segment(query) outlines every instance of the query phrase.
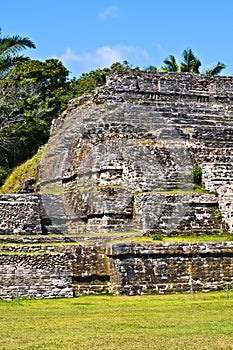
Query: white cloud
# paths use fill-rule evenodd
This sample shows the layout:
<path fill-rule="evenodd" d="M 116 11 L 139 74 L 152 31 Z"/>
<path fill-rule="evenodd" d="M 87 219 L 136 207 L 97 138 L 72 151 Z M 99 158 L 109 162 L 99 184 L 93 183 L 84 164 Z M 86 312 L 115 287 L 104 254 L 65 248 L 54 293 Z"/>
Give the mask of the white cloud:
<path fill-rule="evenodd" d="M 110 18 L 117 18 L 119 15 L 119 7 L 115 6 L 108 6 L 108 7 L 104 9 L 100 14 L 99 12 L 99 18 L 103 20 Z"/>
<path fill-rule="evenodd" d="M 119 62 L 126 60 L 130 63 L 137 62 L 142 58 L 147 59 L 149 55 L 146 50 L 136 47 L 129 46 L 125 45 L 119 45 L 111 46 L 107 45 L 96 49 L 95 52 L 85 52 L 80 54 L 76 54 L 71 48 L 67 48 L 65 53 L 59 58 L 65 63 L 69 63 L 76 62 L 80 64 L 84 69 L 91 69 L 104 67 L 108 67 L 113 63 L 118 61 Z"/>
<path fill-rule="evenodd" d="M 67 48 L 65 54 L 60 57 L 61 60 L 65 62 L 80 62 L 81 58 L 81 57 L 77 55 L 69 48 Z"/>

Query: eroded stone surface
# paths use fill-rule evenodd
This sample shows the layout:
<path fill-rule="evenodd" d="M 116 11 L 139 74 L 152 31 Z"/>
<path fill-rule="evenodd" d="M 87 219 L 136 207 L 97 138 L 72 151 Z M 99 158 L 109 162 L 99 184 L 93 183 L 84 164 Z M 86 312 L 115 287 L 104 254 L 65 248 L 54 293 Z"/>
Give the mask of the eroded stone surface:
<path fill-rule="evenodd" d="M 186 243 L 178 242 L 170 243 L 162 242 L 140 243 L 136 244 L 130 243 L 115 243 L 105 247 L 98 245 L 89 245 L 45 246 L 2 246 L 0 257 L 0 299 L 10 299 L 15 298 L 17 287 L 21 296 L 26 296 L 32 298 L 47 298 L 70 297 L 85 294 L 113 293 L 117 295 L 162 294 L 184 292 L 191 293 L 191 280 L 194 291 L 224 290 L 227 282 L 232 289 L 233 277 L 233 242 L 228 242 L 206 242 Z"/>
<path fill-rule="evenodd" d="M 196 195 L 200 200 L 205 199 L 196 213 L 190 214 L 190 207 L 186 204 L 192 202 L 193 195 L 181 197 L 173 196 L 175 210 L 171 210 L 171 197 L 164 195 L 161 203 L 158 193 L 174 190 L 192 190 L 193 186 L 190 174 L 193 167 L 198 163 L 202 169 L 204 183 L 207 190 L 214 191 L 222 198 L 216 203 L 221 213 L 222 221 L 209 219 L 208 230 L 228 230 L 232 232 L 232 212 L 225 203 L 229 200 L 229 194 L 224 194 L 232 185 L 232 138 L 233 134 L 232 121 L 232 77 L 215 77 L 204 75 L 165 73 L 152 73 L 136 71 L 117 72 L 108 78 L 106 86 L 100 88 L 80 107 L 76 107 L 74 100 L 70 105 L 70 110 L 54 123 L 50 141 L 53 146 L 41 165 L 41 187 L 51 184 L 52 177 L 54 186 L 63 193 L 64 205 L 67 217 L 67 232 L 82 232 L 123 231 L 131 229 L 146 230 L 160 226 L 157 209 L 164 213 L 166 208 L 170 206 L 167 220 L 163 219 L 164 231 L 170 232 L 169 222 L 174 230 L 182 231 L 188 225 L 181 225 L 190 215 L 197 218 L 197 223 L 191 226 L 201 228 L 201 215 L 203 219 L 203 232 L 206 228 L 207 215 L 213 218 L 214 208 L 211 215 L 207 196 Z M 143 201 L 144 208 L 140 207 Z"/>
<path fill-rule="evenodd" d="M 157 294 L 162 294 L 182 292 L 191 292 L 191 280 L 194 291 L 208 291 L 221 290 L 225 288 L 226 283 L 232 285 L 233 279 L 233 242 L 219 242 L 217 243 L 211 242 L 183 243 L 178 243 L 122 244 L 111 245 L 108 250 L 107 253 L 110 258 L 110 264 L 112 273 L 114 293 L 118 295 Z"/>
<path fill-rule="evenodd" d="M 0 299 L 13 299 L 16 295 L 16 289 L 17 287 L 21 296 L 25 296 L 31 298 L 51 298 L 72 297 L 73 295 L 72 280 L 72 271 L 69 260 L 67 258 L 64 254 L 33 254 L 32 256 L 33 249 L 29 250 L 27 248 L 26 253 L 16 254 L 0 254 Z"/>
<path fill-rule="evenodd" d="M 233 232 L 231 195 L 232 187 L 232 149 L 233 131 L 232 116 L 233 84 L 232 77 L 217 77 L 204 75 L 169 73 L 155 73 L 135 71 L 116 72 L 108 77 L 106 85 L 96 90 L 92 96 L 87 96 L 71 101 L 67 111 L 53 123 L 47 154 L 41 161 L 39 175 L 39 186 L 43 195 L 39 197 L 24 197 L 31 203 L 20 209 L 26 213 L 25 218 L 21 219 L 18 209 L 21 204 L 15 201 L 15 210 L 10 198 L 11 204 L 0 203 L 3 219 L 0 225 L 0 233 L 11 233 L 25 230 L 25 233 L 44 233 L 75 234 L 100 232 L 136 230 L 147 232 L 155 229 L 162 230 L 165 235 L 172 231 L 186 234 L 191 231 L 216 232 L 224 231 Z M 194 197 L 192 193 L 193 185 L 190 174 L 196 163 L 202 168 L 204 188 L 216 193 L 216 203 L 209 204 L 213 198 L 213 194 L 196 194 L 195 199 L 200 205 L 191 205 Z M 186 191 L 190 194 L 175 196 L 163 194 L 173 190 Z M 220 212 L 215 219 L 218 208 Z M 41 224 L 37 223 L 40 216 Z"/>

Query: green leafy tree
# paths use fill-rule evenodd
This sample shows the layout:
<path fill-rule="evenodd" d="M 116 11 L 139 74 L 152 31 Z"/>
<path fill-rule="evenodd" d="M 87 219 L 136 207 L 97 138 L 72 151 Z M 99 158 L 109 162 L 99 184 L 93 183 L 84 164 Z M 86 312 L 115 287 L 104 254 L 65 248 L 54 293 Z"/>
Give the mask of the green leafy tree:
<path fill-rule="evenodd" d="M 52 120 L 58 116 L 61 111 L 67 104 L 69 96 L 67 91 L 68 85 L 67 83 L 68 71 L 61 62 L 55 59 L 51 59 L 44 62 L 38 60 L 18 63 L 7 73 L 0 80 L 0 88 L 2 93 L 0 97 L 0 167 L 2 167 L 2 182 L 7 170 L 12 168 L 33 155 L 41 145 L 47 141 Z"/>
<path fill-rule="evenodd" d="M 113 63 L 110 67 L 111 68 L 105 68 L 101 69 L 93 70 L 88 73 L 83 73 L 80 78 L 72 80 L 69 85 L 70 97 L 71 98 L 77 97 L 87 93 L 87 94 L 92 92 L 91 91 L 105 84 L 106 82 L 106 76 L 120 70 L 128 70 L 132 68 L 128 62 L 124 61 L 123 63 L 117 62 Z M 134 67 L 133 69 L 135 69 L 138 67 Z"/>
<path fill-rule="evenodd" d="M 2 36 L 2 33 L 0 28 L 0 76 L 4 74 L 18 62 L 24 62 L 29 60 L 29 58 L 18 54 L 21 50 L 28 48 L 36 48 L 35 44 L 28 38 L 17 35 L 11 37 L 7 36 L 7 37 Z"/>

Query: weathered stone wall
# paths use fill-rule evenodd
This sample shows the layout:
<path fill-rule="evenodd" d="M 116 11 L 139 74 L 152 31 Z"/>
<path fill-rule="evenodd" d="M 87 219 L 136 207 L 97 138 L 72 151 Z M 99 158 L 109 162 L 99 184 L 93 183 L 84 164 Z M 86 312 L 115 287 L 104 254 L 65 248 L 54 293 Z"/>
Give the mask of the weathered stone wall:
<path fill-rule="evenodd" d="M 63 245 L 59 246 L 47 245 L 29 245 L 2 245 L 0 248 L 0 299 L 11 299 L 16 297 L 16 288 L 18 288 L 20 296 L 32 298 L 52 298 L 71 297 L 86 294 L 98 294 L 111 292 L 110 273 L 105 249 L 103 246 L 95 245 L 86 246 L 84 245 Z"/>
<path fill-rule="evenodd" d="M 151 230 L 156 232 L 160 232 L 166 235 L 182 234 L 205 234 L 218 233 L 227 229 L 222 221 L 218 206 L 219 198 L 214 194 L 200 194 L 196 193 L 184 194 L 149 193 L 145 192 L 132 194 L 128 188 L 101 186 L 91 193 L 91 198 L 86 194 L 90 201 L 85 213 L 81 213 L 82 217 L 86 216 L 86 225 L 85 230 L 92 232 L 123 229 L 126 231 L 132 229 L 146 232 Z M 2 218 L 0 225 L 0 233 L 6 235 L 23 235 L 34 235 L 38 234 L 43 235 L 54 233 L 59 234 L 68 234 L 67 225 L 68 220 L 65 214 L 62 200 L 60 196 L 54 195 L 21 195 L 6 195 L 1 198 L 5 200 L 0 201 L 0 214 Z M 230 217 L 225 217 L 228 222 Z M 222 210 L 226 213 L 226 208 Z M 227 203 L 224 199 L 223 203 Z"/>
<path fill-rule="evenodd" d="M 25 195 L 21 194 L 19 195 L 0 195 L 0 234 L 36 234 L 41 233 L 40 205 L 40 201 L 38 195 Z"/>
<path fill-rule="evenodd" d="M 65 254 L 47 254 L 49 253 L 40 254 L 32 253 L 33 249 L 31 249 L 31 252 L 16 254 L 11 253 L 0 254 L 0 299 L 10 299 L 15 298 L 16 292 L 16 288 L 18 288 L 20 295 L 31 298 L 51 298 L 72 297 L 73 295 L 72 280 L 72 271 L 70 262 Z"/>
<path fill-rule="evenodd" d="M 204 103 L 204 102 L 231 103 L 233 102 L 232 91 L 232 77 L 224 77 L 185 73 L 155 73 L 135 70 L 133 71 L 127 71 L 117 72 L 107 77 L 106 87 L 101 87 L 96 96 L 97 101 L 109 100 L 122 101 L 142 98 L 147 103 L 153 103 L 153 100 L 158 100 L 177 101 L 177 97 L 183 100 Z"/>
<path fill-rule="evenodd" d="M 8 194 L 4 195 L 0 195 L 0 235 L 26 235 L 49 234 L 67 234 L 67 229 L 66 224 L 67 220 L 64 208 L 62 195 L 44 194 Z"/>
<path fill-rule="evenodd" d="M 106 255 L 106 250 L 104 246 L 94 245 L 89 246 L 81 245 L 70 247 L 65 249 L 66 255 L 67 253 L 72 262 L 73 284 L 74 295 L 76 296 L 86 294 L 93 294 L 110 293 L 111 291 L 110 277 L 109 264 L 108 259 Z"/>
<path fill-rule="evenodd" d="M 41 230 L 42 234 L 66 234 L 68 233 L 66 224 L 67 218 L 65 211 L 63 201 L 64 203 L 63 194 L 40 194 L 38 196 L 40 204 L 39 208 L 41 221 Z"/>
<path fill-rule="evenodd" d="M 173 243 L 117 244 L 109 246 L 107 253 L 110 259 L 114 294 L 121 295 L 152 294 L 159 294 L 183 292 L 190 292 L 192 283 L 194 291 L 203 291 L 220 290 L 225 288 L 226 281 L 232 289 L 233 281 L 233 242 L 220 242 L 216 243 L 210 242 L 199 242 L 197 243 Z"/>
<path fill-rule="evenodd" d="M 196 193 L 176 194 L 169 194 L 163 193 L 151 194 L 143 193 L 135 196 L 134 204 L 136 228 L 141 230 L 149 235 L 152 233 L 160 233 L 167 236 L 181 235 L 200 235 L 205 234 L 209 235 L 214 234 L 218 234 L 228 229 L 226 229 L 221 217 L 218 204 L 218 197 L 216 194 L 206 193 L 201 194 Z"/>
<path fill-rule="evenodd" d="M 203 291 L 220 290 L 225 288 L 226 283 L 233 288 L 233 242 L 219 242 L 175 243 L 154 242 L 154 243 L 127 244 L 123 243 L 111 244 L 106 248 L 96 245 L 85 245 L 51 246 L 5 246 L 1 248 L 0 261 L 0 299 L 14 299 L 18 287 L 20 296 L 24 296 L 32 298 L 48 298 L 69 297 L 88 294 L 113 293 L 117 295 L 158 294 L 185 292 L 190 292 L 190 284 L 191 280 L 194 291 Z"/>
<path fill-rule="evenodd" d="M 74 220 L 79 218 L 80 224 L 75 229 L 91 231 L 110 230 L 126 230 L 134 225 L 132 220 L 134 195 L 138 192 L 148 192 L 165 191 L 175 189 L 192 189 L 192 184 L 187 176 L 190 172 L 195 161 L 193 154 L 199 161 L 202 155 L 206 157 L 207 148 L 198 148 L 198 156 L 190 146 L 190 141 L 186 142 L 172 123 L 166 123 L 163 117 L 159 116 L 149 108 L 138 106 L 124 106 L 107 115 L 103 114 L 100 119 L 85 125 L 85 129 L 79 142 L 75 147 L 69 162 L 69 173 L 63 172 L 65 189 L 67 192 L 66 205 L 73 213 Z M 219 180 L 224 184 L 224 177 Z M 148 125 L 152 131 L 148 132 Z M 229 162 L 229 167 L 233 166 Z M 224 133 L 223 129 L 222 138 Z"/>

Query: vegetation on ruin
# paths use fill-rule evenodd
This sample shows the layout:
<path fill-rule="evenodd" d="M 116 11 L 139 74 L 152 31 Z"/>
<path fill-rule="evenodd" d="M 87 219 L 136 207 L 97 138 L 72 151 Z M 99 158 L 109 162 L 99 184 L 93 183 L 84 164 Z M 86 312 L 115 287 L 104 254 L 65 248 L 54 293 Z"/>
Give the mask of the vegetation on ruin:
<path fill-rule="evenodd" d="M 202 183 L 202 169 L 200 165 L 198 164 L 196 164 L 193 168 L 191 172 L 191 174 L 193 181 L 194 184 L 201 187 Z"/>
<path fill-rule="evenodd" d="M 138 192 L 140 191 L 135 192 L 135 195 L 150 194 L 165 194 L 163 195 L 172 194 L 183 194 L 200 193 L 214 193 L 207 190 L 204 187 L 200 186 L 191 186 L 190 184 L 190 188 L 186 189 L 179 188 L 171 189 L 158 190 L 154 191 L 142 192 Z"/>
<path fill-rule="evenodd" d="M 0 348 L 9 350 L 18 349 L 57 349 L 61 350 L 73 349 L 112 350 L 127 349 L 131 350 L 180 349 L 232 349 L 233 337 L 232 329 L 233 319 L 232 307 L 233 303 L 231 289 L 229 295 L 229 300 L 226 300 L 224 291 L 220 292 L 171 295 L 161 295 L 128 297 L 106 296 L 85 296 L 69 299 L 21 300 L 21 305 L 17 306 L 17 301 L 0 301 Z"/>
<path fill-rule="evenodd" d="M 171 243 L 180 242 L 185 242 L 189 243 L 196 242 L 216 242 L 229 241 L 233 241 L 233 235 L 222 232 L 207 235 L 205 234 L 198 235 L 192 234 L 184 236 L 185 235 L 179 234 L 175 235 L 170 237 L 163 235 L 160 233 L 154 233 L 150 236 L 146 236 L 141 233 L 141 236 L 139 232 L 138 231 L 138 236 L 134 237 L 125 237 L 122 233 L 122 236 L 117 237 L 113 232 L 111 237 L 115 237 L 114 240 L 108 241 L 107 240 L 106 244 L 126 243 L 131 243 L 136 244 L 140 243 L 165 242 Z"/>
<path fill-rule="evenodd" d="M 20 193 L 22 189 L 21 186 L 24 181 L 29 178 L 36 178 L 37 174 L 37 168 L 39 163 L 45 152 L 45 147 L 41 147 L 38 151 L 34 156 L 26 161 L 20 165 L 16 166 L 8 177 L 3 185 L 0 189 L 0 193 L 4 194 L 7 193 Z M 35 187 L 35 191 L 36 193 L 36 189 Z"/>
<path fill-rule="evenodd" d="M 206 234 L 200 235 L 189 235 L 185 236 L 179 235 L 170 237 L 166 236 L 166 237 L 160 234 L 156 234 L 156 233 L 146 239 L 146 242 L 155 241 L 160 241 L 173 243 L 172 242 L 200 242 L 210 242 L 229 241 L 233 241 L 233 235 L 220 232 L 219 234 L 205 235 Z M 143 239 L 145 240 L 143 236 L 142 238 L 137 240 L 139 241 Z"/>
<path fill-rule="evenodd" d="M 193 234 L 185 235 L 177 233 L 177 234 L 169 237 L 155 232 L 150 236 L 146 236 L 140 231 L 120 231 L 116 232 L 99 232 L 98 234 L 94 233 L 84 233 L 74 236 L 66 235 L 64 241 L 60 240 L 65 236 L 48 235 L 44 236 L 36 235 L 37 236 L 6 235 L 0 235 L 0 242 L 2 247 L 24 247 L 28 248 L 33 247 L 40 247 L 44 248 L 49 247 L 63 247 L 74 246 L 79 244 L 88 245 L 98 241 L 106 245 L 120 243 L 131 243 L 135 244 L 140 243 L 146 243 L 159 241 L 172 243 L 173 242 L 212 242 L 233 241 L 233 235 L 220 231 L 219 233 L 195 235 Z M 4 253 L 4 251 L 0 247 L 0 252 Z M 88 241 L 84 239 L 88 237 Z M 42 238 L 44 242 L 40 242 Z"/>

